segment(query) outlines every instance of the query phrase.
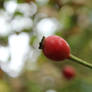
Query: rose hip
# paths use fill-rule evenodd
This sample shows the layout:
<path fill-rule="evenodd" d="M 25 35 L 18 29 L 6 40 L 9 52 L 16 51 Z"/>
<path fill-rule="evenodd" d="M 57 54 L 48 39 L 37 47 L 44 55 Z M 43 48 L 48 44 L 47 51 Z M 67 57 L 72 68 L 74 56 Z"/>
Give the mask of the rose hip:
<path fill-rule="evenodd" d="M 75 62 L 84 66 L 92 69 L 92 64 L 91 64 L 86 61 L 79 58 L 75 56 L 70 53 L 70 48 L 67 42 L 61 37 L 53 35 L 53 36 L 46 37 L 46 39 L 44 36 L 41 42 L 40 43 L 39 49 L 42 49 L 45 56 L 52 60 L 56 61 L 60 61 L 63 60 L 68 59 L 72 61 L 76 61 Z"/>
<path fill-rule="evenodd" d="M 44 55 L 50 59 L 56 61 L 58 61 L 66 59 L 70 56 L 70 48 L 67 42 L 62 38 L 58 36 L 52 35 L 54 36 L 50 36 L 44 39 L 42 43 L 43 43 L 43 47 L 42 47 Z"/>
<path fill-rule="evenodd" d="M 69 80 L 75 77 L 75 72 L 76 74 L 75 69 L 71 66 L 65 66 L 62 73 L 63 73 L 64 77 Z"/>

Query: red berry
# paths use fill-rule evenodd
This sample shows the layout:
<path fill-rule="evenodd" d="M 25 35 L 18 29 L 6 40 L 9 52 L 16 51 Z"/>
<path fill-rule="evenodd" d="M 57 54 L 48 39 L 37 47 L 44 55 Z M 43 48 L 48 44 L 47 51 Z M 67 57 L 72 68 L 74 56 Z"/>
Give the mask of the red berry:
<path fill-rule="evenodd" d="M 50 36 L 44 39 L 43 44 L 43 49 L 42 47 L 44 55 L 48 57 L 48 58 L 52 60 L 57 61 L 63 60 L 69 58 L 70 54 L 70 48 L 67 42 L 62 38 L 58 36 L 57 36 L 53 35 L 55 36 Z"/>
<path fill-rule="evenodd" d="M 69 66 L 65 66 L 63 70 L 63 74 L 65 78 L 69 80 L 75 77 L 75 69 L 73 67 Z"/>

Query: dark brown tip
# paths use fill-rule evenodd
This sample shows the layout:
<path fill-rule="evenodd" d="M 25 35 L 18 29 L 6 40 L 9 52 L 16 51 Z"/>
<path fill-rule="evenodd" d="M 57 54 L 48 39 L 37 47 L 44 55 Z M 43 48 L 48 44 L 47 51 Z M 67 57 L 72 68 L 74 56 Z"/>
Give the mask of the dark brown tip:
<path fill-rule="evenodd" d="M 39 44 L 39 49 L 43 49 L 43 42 L 45 38 L 45 37 L 44 35 L 40 43 Z"/>

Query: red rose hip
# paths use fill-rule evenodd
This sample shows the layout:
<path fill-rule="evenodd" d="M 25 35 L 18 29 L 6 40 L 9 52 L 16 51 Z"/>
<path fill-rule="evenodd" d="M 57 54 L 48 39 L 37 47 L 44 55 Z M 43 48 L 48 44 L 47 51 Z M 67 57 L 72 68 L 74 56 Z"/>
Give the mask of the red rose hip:
<path fill-rule="evenodd" d="M 63 70 L 63 74 L 65 78 L 69 80 L 75 77 L 75 69 L 73 67 L 69 66 L 65 66 Z"/>
<path fill-rule="evenodd" d="M 54 36 L 48 36 L 46 39 L 45 37 L 42 43 L 43 43 L 42 50 L 43 48 L 43 52 L 45 56 L 52 60 L 57 61 L 63 60 L 69 58 L 70 54 L 70 48 L 67 42 L 62 38 L 58 36 L 52 35 Z"/>

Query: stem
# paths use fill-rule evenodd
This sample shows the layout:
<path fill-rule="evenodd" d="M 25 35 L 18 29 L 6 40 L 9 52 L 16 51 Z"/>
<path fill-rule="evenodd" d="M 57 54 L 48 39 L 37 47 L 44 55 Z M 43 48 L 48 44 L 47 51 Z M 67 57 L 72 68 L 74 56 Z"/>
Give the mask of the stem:
<path fill-rule="evenodd" d="M 75 56 L 71 54 L 69 58 L 70 60 L 75 61 L 77 62 L 75 63 L 78 63 L 87 67 L 92 69 L 92 64 L 89 63 Z"/>

